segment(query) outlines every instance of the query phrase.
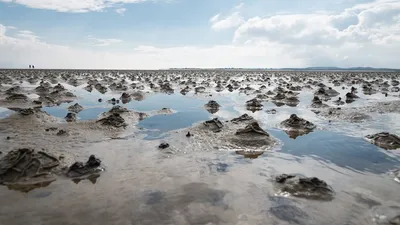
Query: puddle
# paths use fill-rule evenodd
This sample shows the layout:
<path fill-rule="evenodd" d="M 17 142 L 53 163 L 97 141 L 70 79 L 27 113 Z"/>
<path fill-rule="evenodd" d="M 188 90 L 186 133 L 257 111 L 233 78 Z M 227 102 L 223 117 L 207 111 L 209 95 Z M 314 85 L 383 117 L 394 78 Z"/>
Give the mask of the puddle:
<path fill-rule="evenodd" d="M 285 132 L 276 130 L 269 130 L 270 133 L 281 140 L 284 144 L 282 152 L 302 157 L 307 156 L 313 157 L 317 160 L 322 160 L 326 162 L 332 163 L 338 166 L 346 168 L 350 168 L 355 170 L 380 174 L 386 172 L 395 166 L 400 164 L 399 159 L 388 155 L 381 149 L 363 139 L 344 135 L 328 131 L 315 131 L 303 136 L 298 137 L 295 139 L 290 138 Z"/>

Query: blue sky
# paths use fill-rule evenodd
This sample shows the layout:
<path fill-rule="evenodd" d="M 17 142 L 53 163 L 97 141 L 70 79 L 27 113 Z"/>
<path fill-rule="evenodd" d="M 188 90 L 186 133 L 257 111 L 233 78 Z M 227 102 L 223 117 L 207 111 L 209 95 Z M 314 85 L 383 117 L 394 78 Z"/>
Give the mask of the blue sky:
<path fill-rule="evenodd" d="M 25 67 L 29 64 L 36 64 L 38 68 L 90 68 L 153 69 L 175 67 L 276 67 L 339 66 L 343 67 L 356 66 L 367 66 L 400 68 L 400 60 L 397 56 L 400 45 L 400 0 L 280 0 L 113 0 L 0 0 L 0 67 Z"/>

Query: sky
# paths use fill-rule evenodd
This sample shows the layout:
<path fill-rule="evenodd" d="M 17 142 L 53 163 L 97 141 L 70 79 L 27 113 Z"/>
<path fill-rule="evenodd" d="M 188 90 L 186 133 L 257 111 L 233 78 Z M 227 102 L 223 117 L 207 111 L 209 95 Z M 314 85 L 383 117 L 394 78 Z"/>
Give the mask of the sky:
<path fill-rule="evenodd" d="M 0 0 L 0 68 L 26 68 L 32 63 L 38 68 L 95 69 L 156 69 L 179 68 L 276 68 L 326 66 L 349 67 L 367 66 L 385 68 L 400 68 L 400 0 L 208 0 Z"/>

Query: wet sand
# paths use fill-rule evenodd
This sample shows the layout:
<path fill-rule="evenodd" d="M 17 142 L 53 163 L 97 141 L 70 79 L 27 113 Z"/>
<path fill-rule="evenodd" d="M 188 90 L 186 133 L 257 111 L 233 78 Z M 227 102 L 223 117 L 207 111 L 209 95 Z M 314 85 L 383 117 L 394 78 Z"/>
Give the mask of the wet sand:
<path fill-rule="evenodd" d="M 291 72 L 229 72 L 153 71 L 144 72 L 130 71 L 0 71 L 1 99 L 6 99 L 9 88 L 18 85 L 24 88 L 18 92 L 30 97 L 27 102 L 0 102 L 0 158 L 15 149 L 29 147 L 38 150 L 44 149 L 57 156 L 64 155 L 70 164 L 76 161 L 85 161 L 92 154 L 100 158 L 105 169 L 97 179 L 76 181 L 59 174 L 54 182 L 37 186 L 28 192 L 21 192 L 27 188 L 9 185 L 0 186 L 0 195 L 4 202 L 0 208 L 0 224 L 217 224 L 396 224 L 394 218 L 400 215 L 400 198 L 395 170 L 400 168 L 399 150 L 385 150 L 368 142 L 364 136 L 381 132 L 400 133 L 399 92 L 390 92 L 392 80 L 399 80 L 400 75 L 393 73 L 359 73 L 353 74 L 334 72 L 319 73 Z M 335 193 L 333 201 L 319 201 L 296 197 L 280 192 L 275 182 L 275 177 L 284 173 L 318 177 L 331 186 Z M 246 123 L 231 125 L 229 121 L 245 113 L 253 117 L 268 134 L 280 143 L 273 148 L 265 146 L 254 149 L 249 146 L 233 146 L 228 142 L 236 130 L 245 127 Z M 52 106 L 41 105 L 41 111 L 25 116 L 14 108 L 31 108 L 31 102 L 43 95 L 34 91 L 42 79 L 49 82 L 53 79 L 60 83 L 77 97 L 71 102 Z M 296 92 L 299 103 L 295 106 L 285 105 L 278 107 L 271 97 L 260 100 L 263 106 L 261 110 L 253 112 L 246 107 L 246 102 L 261 93 L 276 92 L 279 85 L 287 91 L 293 86 L 306 86 L 309 79 L 316 81 Z M 112 98 L 119 99 L 124 91 L 134 96 L 137 91 L 143 92 L 143 98 L 125 103 L 114 103 L 130 110 L 128 114 L 121 114 L 127 124 L 126 128 L 104 127 L 95 122 L 113 107 Z M 284 131 L 281 122 L 289 118 L 293 113 L 316 125 L 314 131 L 292 139 Z M 319 82 L 331 87 L 340 94 L 323 103 L 329 105 L 327 109 L 310 107 L 313 97 L 319 88 Z M 227 133 L 201 132 L 203 122 L 218 116 L 227 129 Z M 67 123 L 64 118 L 69 107 L 77 102 L 85 108 L 77 114 L 77 122 Z M 358 98 L 352 103 L 338 106 L 333 103 L 340 96 L 344 99 L 352 87 L 357 88 Z M 95 78 L 104 86 L 110 86 L 105 94 L 83 89 Z M 235 151 L 248 150 L 266 151 L 256 158 L 247 158 Z M 362 86 L 366 82 L 378 81 L 372 85 L 378 92 L 372 95 L 364 95 Z M 217 111 L 209 112 L 203 105 L 214 99 L 220 106 Z M 239 87 L 231 92 L 226 86 L 236 80 Z M 111 83 L 121 83 L 128 90 L 117 90 Z M 161 142 L 168 142 L 171 147 L 164 149 L 157 148 Z M 195 87 L 205 86 L 205 93 L 195 93 Z M 192 90 L 184 95 L 179 92 L 189 85 Z M 70 78 L 77 78 L 77 85 L 68 85 Z M 57 136 L 58 130 L 66 130 L 68 135 Z M 362 113 L 369 117 L 354 117 L 354 113 Z M 387 80 L 389 91 L 382 90 Z M 328 111 L 341 107 L 337 114 Z M 28 83 L 29 78 L 35 78 L 37 82 Z M 274 108 L 277 114 L 267 113 Z M 141 118 L 139 112 L 148 115 Z M 57 130 L 45 130 L 55 126 Z M 294 85 L 287 86 L 291 79 Z M 297 77 L 307 81 L 296 81 Z M 318 114 L 311 110 L 321 110 Z M 193 135 L 186 137 L 187 131 Z"/>

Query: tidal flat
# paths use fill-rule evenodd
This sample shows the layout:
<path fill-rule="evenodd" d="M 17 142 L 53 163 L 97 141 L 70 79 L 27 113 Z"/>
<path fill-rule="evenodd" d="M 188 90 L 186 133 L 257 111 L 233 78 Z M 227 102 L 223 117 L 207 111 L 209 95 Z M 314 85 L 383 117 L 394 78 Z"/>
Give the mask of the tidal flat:
<path fill-rule="evenodd" d="M 72 70 L 0 70 L 0 196 L 3 203 L 0 207 L 0 224 L 14 225 L 39 224 L 169 225 L 200 224 L 208 225 L 289 224 L 319 225 L 324 224 L 374 224 L 385 225 L 400 224 L 400 76 L 400 72 L 336 71 L 172 70 L 138 71 Z"/>

